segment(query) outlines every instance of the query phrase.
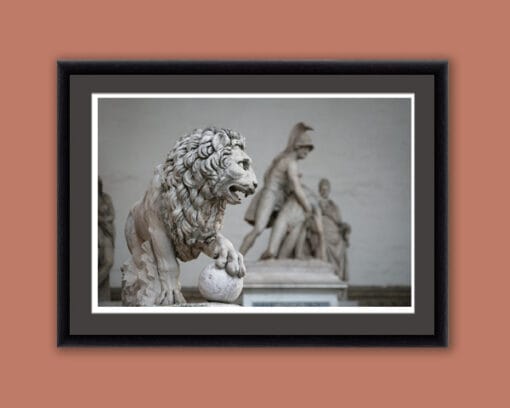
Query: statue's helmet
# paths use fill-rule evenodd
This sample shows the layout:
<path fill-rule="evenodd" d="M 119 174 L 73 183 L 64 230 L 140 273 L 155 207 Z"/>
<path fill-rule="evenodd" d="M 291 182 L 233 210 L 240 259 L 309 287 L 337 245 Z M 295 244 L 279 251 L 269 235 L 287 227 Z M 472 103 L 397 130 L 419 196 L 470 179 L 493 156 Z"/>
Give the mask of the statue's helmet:
<path fill-rule="evenodd" d="M 289 150 L 295 150 L 301 147 L 306 147 L 313 151 L 314 146 L 312 142 L 311 138 L 307 131 L 314 129 L 302 122 L 298 122 L 293 128 L 290 133 L 287 148 Z"/>
<path fill-rule="evenodd" d="M 304 147 L 308 147 L 311 151 L 314 147 L 311 138 L 309 134 L 305 132 L 299 134 L 296 140 L 295 144 L 295 148 Z"/>

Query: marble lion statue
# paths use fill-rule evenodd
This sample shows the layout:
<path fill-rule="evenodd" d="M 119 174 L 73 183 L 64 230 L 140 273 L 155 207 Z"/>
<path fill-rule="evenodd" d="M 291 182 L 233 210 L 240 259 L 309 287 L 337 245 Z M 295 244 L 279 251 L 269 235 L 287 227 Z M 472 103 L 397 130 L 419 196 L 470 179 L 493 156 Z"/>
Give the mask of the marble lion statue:
<path fill-rule="evenodd" d="M 191 261 L 203 253 L 215 260 L 216 267 L 225 269 L 229 275 L 243 277 L 246 271 L 242 254 L 236 250 L 231 242 L 220 233 L 223 223 L 224 212 L 227 204 L 240 204 L 243 197 L 254 193 L 258 183 L 249 158 L 245 151 L 245 139 L 241 134 L 232 130 L 209 127 L 205 129 L 198 129 L 180 138 L 168 154 L 165 162 L 156 168 L 150 185 L 143 198 L 131 208 L 125 227 L 125 235 L 131 256 L 122 267 L 122 301 L 125 306 L 153 306 L 185 303 L 179 280 L 179 261 Z"/>

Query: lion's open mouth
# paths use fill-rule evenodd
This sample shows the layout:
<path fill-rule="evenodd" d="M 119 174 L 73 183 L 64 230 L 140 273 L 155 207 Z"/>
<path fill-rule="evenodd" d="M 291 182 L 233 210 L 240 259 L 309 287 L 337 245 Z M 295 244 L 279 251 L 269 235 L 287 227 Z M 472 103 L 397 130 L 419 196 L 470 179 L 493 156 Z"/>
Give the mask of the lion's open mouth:
<path fill-rule="evenodd" d="M 232 185 L 228 188 L 229 192 L 229 196 L 232 200 L 236 204 L 241 202 L 243 197 L 247 197 L 249 195 L 253 193 L 253 190 L 249 188 L 239 185 Z"/>

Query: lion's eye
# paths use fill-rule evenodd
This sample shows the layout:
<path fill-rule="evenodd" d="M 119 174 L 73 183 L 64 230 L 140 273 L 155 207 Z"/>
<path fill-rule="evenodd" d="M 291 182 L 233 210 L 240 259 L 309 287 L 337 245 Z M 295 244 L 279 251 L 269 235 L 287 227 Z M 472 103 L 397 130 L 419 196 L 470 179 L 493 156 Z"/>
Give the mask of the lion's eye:
<path fill-rule="evenodd" d="M 249 168 L 249 162 L 248 160 L 244 160 L 237 163 L 245 170 L 248 170 Z"/>

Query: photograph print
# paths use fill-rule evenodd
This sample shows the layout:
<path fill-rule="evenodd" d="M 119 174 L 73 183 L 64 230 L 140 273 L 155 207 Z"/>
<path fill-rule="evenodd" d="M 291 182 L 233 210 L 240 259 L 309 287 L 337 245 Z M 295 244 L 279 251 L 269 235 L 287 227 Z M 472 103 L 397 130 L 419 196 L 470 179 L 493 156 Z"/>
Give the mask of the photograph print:
<path fill-rule="evenodd" d="M 93 246 L 92 297 L 93 313 L 305 313 L 414 313 L 414 284 L 414 93 L 234 93 L 95 93 L 92 97 L 92 137 L 93 223 Z"/>

